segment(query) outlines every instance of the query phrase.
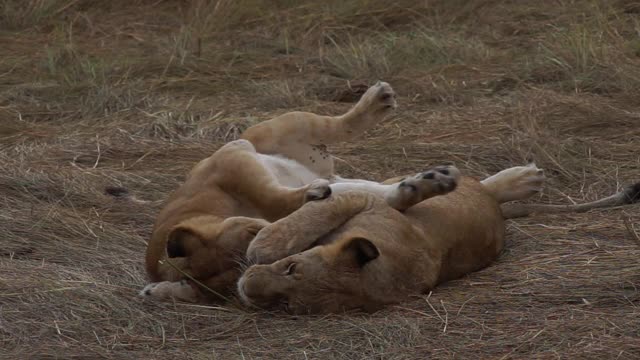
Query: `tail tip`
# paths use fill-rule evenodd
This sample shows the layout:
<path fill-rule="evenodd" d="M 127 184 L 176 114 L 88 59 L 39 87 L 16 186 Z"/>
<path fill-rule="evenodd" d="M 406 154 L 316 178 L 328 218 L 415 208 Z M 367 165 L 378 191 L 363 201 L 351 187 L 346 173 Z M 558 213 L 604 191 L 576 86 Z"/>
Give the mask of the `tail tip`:
<path fill-rule="evenodd" d="M 638 202 L 640 202 L 640 182 L 638 182 L 625 188 L 624 193 L 625 204 L 632 204 Z"/>
<path fill-rule="evenodd" d="M 109 186 L 105 188 L 105 192 L 106 194 L 117 198 L 121 198 L 129 196 L 129 192 L 126 188 L 114 186 Z"/>

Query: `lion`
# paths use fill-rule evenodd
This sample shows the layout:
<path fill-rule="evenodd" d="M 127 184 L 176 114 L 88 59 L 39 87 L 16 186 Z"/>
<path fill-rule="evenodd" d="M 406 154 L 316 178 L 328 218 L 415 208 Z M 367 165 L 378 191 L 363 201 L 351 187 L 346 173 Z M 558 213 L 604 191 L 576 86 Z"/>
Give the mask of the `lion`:
<path fill-rule="evenodd" d="M 308 202 L 354 190 L 363 191 L 381 198 L 391 207 L 402 211 L 421 200 L 418 192 L 445 193 L 454 188 L 456 174 L 444 172 L 432 172 L 429 180 L 380 183 L 364 180 L 342 178 L 335 173 L 333 159 L 326 149 L 327 144 L 351 140 L 379 122 L 397 106 L 395 93 L 389 83 L 379 82 L 367 90 L 356 105 L 342 116 L 323 116 L 306 112 L 290 112 L 248 128 L 238 140 L 227 143 L 210 156 L 196 164 L 183 183 L 169 198 L 157 217 L 147 249 L 145 261 L 148 276 L 151 281 L 140 293 L 144 297 L 165 298 L 173 297 L 180 300 L 194 302 L 226 299 L 234 290 L 240 274 L 244 255 L 250 242 L 259 231 L 272 222 L 287 216 Z M 419 191 L 407 191 L 414 188 Z"/>
<path fill-rule="evenodd" d="M 401 302 L 414 294 L 426 293 L 438 285 L 489 266 L 501 253 L 505 244 L 505 219 L 526 216 L 536 213 L 578 212 L 633 203 L 640 201 L 640 182 L 627 187 L 619 193 L 593 202 L 577 205 L 508 204 L 510 201 L 528 199 L 543 180 L 544 172 L 533 164 L 504 170 L 481 181 L 466 176 L 457 178 L 457 187 L 446 195 L 433 197 L 425 193 L 424 200 L 401 212 L 369 193 L 358 191 L 346 192 L 321 201 L 308 203 L 288 216 L 262 229 L 248 247 L 247 258 L 255 263 L 244 272 L 237 285 L 237 292 L 245 304 L 262 308 L 280 309 L 294 314 L 334 313 L 346 311 L 376 311 L 388 305 Z"/>

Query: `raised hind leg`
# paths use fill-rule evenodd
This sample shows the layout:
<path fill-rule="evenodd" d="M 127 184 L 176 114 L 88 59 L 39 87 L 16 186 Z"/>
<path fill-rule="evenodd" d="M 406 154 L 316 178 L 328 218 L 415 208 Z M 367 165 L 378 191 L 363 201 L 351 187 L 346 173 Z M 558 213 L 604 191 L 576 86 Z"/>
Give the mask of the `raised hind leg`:
<path fill-rule="evenodd" d="M 270 120 L 262 122 L 247 129 L 241 137 L 251 142 L 259 153 L 265 154 L 280 155 L 296 161 L 321 177 L 327 179 L 334 175 L 334 165 L 332 156 L 326 151 L 326 145 L 353 139 L 382 120 L 390 111 L 396 107 L 395 94 L 390 85 L 384 82 L 379 82 L 368 89 L 356 105 L 346 113 L 340 116 L 324 116 L 306 112 L 289 112 Z"/>
<path fill-rule="evenodd" d="M 317 179 L 306 185 L 294 188 L 281 185 L 275 175 L 260 161 L 259 157 L 252 144 L 246 140 L 236 140 L 225 145 L 212 157 L 211 164 L 206 165 L 212 167 L 212 171 L 215 175 L 214 183 L 229 194 L 237 198 L 241 198 L 258 210 L 264 219 L 274 221 L 287 215 L 296 210 L 307 201 L 318 200 L 328 197 L 331 193 L 328 180 Z"/>
<path fill-rule="evenodd" d="M 333 194 L 339 194 L 351 191 L 361 191 L 374 194 L 382 198 L 392 207 L 398 210 L 403 211 L 414 205 L 431 197 L 442 195 L 455 190 L 460 176 L 460 171 L 454 166 L 438 166 L 424 172 L 408 177 L 399 179 L 396 183 L 384 184 L 365 181 L 363 182 L 350 182 L 332 183 L 330 186 Z"/>

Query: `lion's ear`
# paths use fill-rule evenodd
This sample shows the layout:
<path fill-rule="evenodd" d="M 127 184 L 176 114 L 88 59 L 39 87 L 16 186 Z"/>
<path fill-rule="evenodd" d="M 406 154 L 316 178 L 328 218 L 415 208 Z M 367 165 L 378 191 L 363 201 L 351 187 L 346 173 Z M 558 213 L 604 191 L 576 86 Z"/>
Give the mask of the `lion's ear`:
<path fill-rule="evenodd" d="M 166 248 L 168 257 L 171 258 L 182 257 L 186 257 L 191 255 L 199 248 L 203 246 L 201 235 L 191 227 L 179 225 L 172 229 L 169 235 Z"/>
<path fill-rule="evenodd" d="M 379 257 L 380 253 L 378 249 L 374 243 L 367 239 L 362 237 L 355 237 L 348 240 L 344 246 L 343 250 L 355 259 L 356 262 L 361 268 L 369 262 Z"/>

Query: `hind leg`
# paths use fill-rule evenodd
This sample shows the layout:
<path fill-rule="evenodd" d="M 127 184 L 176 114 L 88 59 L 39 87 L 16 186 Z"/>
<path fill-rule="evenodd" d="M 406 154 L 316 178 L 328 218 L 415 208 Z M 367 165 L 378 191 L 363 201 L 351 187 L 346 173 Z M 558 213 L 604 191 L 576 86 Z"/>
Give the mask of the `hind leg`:
<path fill-rule="evenodd" d="M 414 205 L 431 197 L 442 195 L 455 190 L 460 176 L 460 172 L 455 166 L 437 166 L 432 169 L 410 177 L 403 178 L 399 178 L 397 182 L 390 184 L 383 184 L 365 181 L 361 182 L 351 181 L 330 184 L 333 194 L 338 194 L 350 191 L 361 191 L 371 193 L 383 198 L 392 207 L 398 210 L 403 211 Z"/>
<path fill-rule="evenodd" d="M 536 167 L 533 162 L 528 165 L 509 168 L 501 171 L 481 181 L 481 182 L 494 196 L 499 203 L 501 203 L 518 200 L 524 200 L 532 196 L 541 191 L 545 180 L 544 171 Z"/>
<path fill-rule="evenodd" d="M 291 213 L 308 201 L 319 200 L 328 197 L 331 193 L 328 180 L 317 179 L 306 185 L 294 188 L 281 185 L 275 175 L 260 161 L 259 157 L 252 144 L 246 140 L 237 140 L 227 144 L 216 153 L 211 166 L 215 176 L 215 183 L 226 192 L 238 198 L 244 199 L 256 208 L 266 220 L 274 221 Z"/>
<path fill-rule="evenodd" d="M 325 145 L 353 139 L 382 120 L 390 111 L 396 107 L 395 93 L 389 84 L 384 82 L 379 82 L 369 88 L 355 106 L 346 113 L 340 116 L 325 116 L 307 112 L 289 112 L 270 120 L 265 121 L 251 127 L 244 132 L 241 137 L 251 142 L 259 153 L 265 154 L 280 155 L 296 161 L 323 178 L 328 178 L 333 175 L 334 167 L 333 159 L 326 149 Z"/>

